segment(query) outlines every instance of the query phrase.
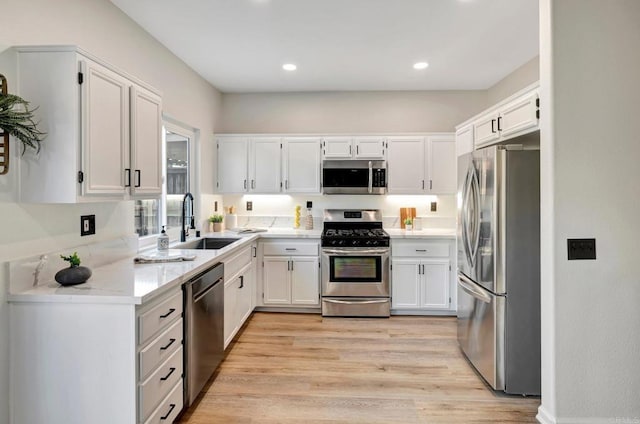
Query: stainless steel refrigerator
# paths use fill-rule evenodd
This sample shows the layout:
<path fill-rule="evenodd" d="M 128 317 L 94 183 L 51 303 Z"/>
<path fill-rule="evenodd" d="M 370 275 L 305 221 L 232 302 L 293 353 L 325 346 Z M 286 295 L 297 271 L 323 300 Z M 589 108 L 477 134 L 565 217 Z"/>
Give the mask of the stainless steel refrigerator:
<path fill-rule="evenodd" d="M 492 146 L 458 157 L 458 213 L 457 236 L 458 266 L 458 340 L 462 350 L 471 363 L 493 389 L 515 394 L 540 395 L 540 156 L 538 150 L 525 150 L 520 146 Z"/>

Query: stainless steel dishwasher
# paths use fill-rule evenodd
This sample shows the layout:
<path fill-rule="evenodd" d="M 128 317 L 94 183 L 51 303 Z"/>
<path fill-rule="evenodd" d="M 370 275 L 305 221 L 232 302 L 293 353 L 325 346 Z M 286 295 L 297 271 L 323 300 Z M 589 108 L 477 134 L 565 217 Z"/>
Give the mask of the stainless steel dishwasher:
<path fill-rule="evenodd" d="M 185 314 L 185 367 L 186 371 L 185 380 L 185 406 L 188 407 L 192 404 L 223 358 L 224 348 L 224 267 L 221 262 L 184 284 Z"/>

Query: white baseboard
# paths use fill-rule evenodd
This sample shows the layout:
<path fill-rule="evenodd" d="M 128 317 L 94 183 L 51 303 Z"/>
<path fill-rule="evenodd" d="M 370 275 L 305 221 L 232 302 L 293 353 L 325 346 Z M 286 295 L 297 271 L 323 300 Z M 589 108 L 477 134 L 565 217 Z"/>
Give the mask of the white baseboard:
<path fill-rule="evenodd" d="M 539 423 L 544 424 L 640 424 L 640 417 L 613 417 L 609 418 L 601 417 L 594 418 L 590 417 L 574 417 L 556 418 L 547 412 L 542 405 L 538 408 L 538 413 L 536 417 Z"/>

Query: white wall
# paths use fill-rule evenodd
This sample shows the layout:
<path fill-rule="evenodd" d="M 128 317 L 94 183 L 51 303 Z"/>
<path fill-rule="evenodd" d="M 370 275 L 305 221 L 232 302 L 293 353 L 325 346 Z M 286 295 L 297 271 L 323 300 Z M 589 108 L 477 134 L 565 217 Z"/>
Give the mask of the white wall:
<path fill-rule="evenodd" d="M 501 101 L 525 87 L 538 81 L 540 76 L 539 69 L 540 61 L 538 55 L 518 68 L 487 90 L 487 99 L 488 105 L 492 105 Z"/>
<path fill-rule="evenodd" d="M 486 90 L 467 91 L 329 92 L 297 93 L 281 93 L 223 94 L 220 133 L 325 133 L 418 132 L 453 132 L 456 125 L 484 109 L 486 105 Z"/>
<path fill-rule="evenodd" d="M 543 106 L 541 119 L 542 175 L 542 312 L 543 319 L 542 350 L 543 391 L 539 419 L 545 423 L 640 423 L 640 307 L 640 278 L 637 270 L 640 229 L 638 222 L 640 135 L 640 79 L 638 75 L 640 64 L 640 3 L 636 0 L 541 0 L 541 77 Z M 597 238 L 597 261 L 567 261 L 566 238 Z"/>
<path fill-rule="evenodd" d="M 0 33 L 0 72 L 9 77 L 9 91 L 13 92 L 16 86 L 15 64 L 7 47 L 14 45 L 53 44 L 72 44 L 77 45 L 157 88 L 163 93 L 164 112 L 200 130 L 202 145 L 201 151 L 202 189 L 206 194 L 214 191 L 214 146 L 212 142 L 215 122 L 219 113 L 221 94 L 126 16 L 108 0 L 29 0 L 8 0 L 2 2 Z M 79 205 L 35 205 L 15 203 L 16 167 L 8 175 L 0 176 L 0 268 L 0 423 L 9 423 L 8 408 L 8 314 L 6 300 L 8 277 L 4 262 L 31 254 L 78 245 L 82 243 L 105 240 L 133 233 L 133 202 L 100 203 Z M 96 213 L 97 235 L 79 238 L 79 215 Z M 12 151 L 17 154 L 19 146 L 12 140 Z M 15 165 L 19 158 L 14 153 L 12 160 Z"/>

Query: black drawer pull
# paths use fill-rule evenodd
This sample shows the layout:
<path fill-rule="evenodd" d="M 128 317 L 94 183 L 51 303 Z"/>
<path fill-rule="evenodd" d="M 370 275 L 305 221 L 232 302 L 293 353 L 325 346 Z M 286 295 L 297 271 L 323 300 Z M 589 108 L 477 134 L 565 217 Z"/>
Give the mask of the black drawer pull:
<path fill-rule="evenodd" d="M 175 408 L 176 406 L 176 404 L 170 404 L 170 408 L 166 415 L 165 415 L 159 419 L 161 420 L 166 420 Z"/>
<path fill-rule="evenodd" d="M 165 314 L 160 316 L 161 319 L 163 319 L 167 317 L 173 313 L 174 311 L 175 313 L 175 308 L 171 308 L 170 310 L 169 308 L 169 312 Z"/>
<path fill-rule="evenodd" d="M 166 381 L 173 373 L 176 369 L 177 368 L 172 367 L 171 366 L 170 371 L 166 376 L 161 378 L 161 381 Z"/>
<path fill-rule="evenodd" d="M 176 340 L 177 339 L 171 338 L 169 343 L 165 346 L 160 348 L 160 350 L 165 350 L 169 348 Z"/>
<path fill-rule="evenodd" d="M 427 252 L 427 250 L 425 249 L 417 249 L 414 251 L 419 252 Z"/>

